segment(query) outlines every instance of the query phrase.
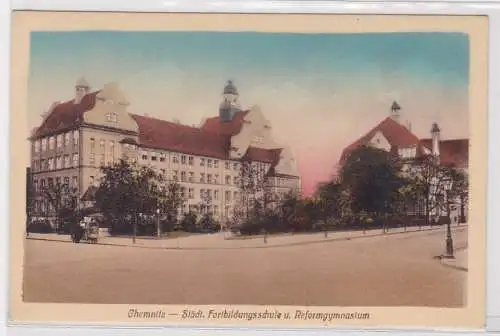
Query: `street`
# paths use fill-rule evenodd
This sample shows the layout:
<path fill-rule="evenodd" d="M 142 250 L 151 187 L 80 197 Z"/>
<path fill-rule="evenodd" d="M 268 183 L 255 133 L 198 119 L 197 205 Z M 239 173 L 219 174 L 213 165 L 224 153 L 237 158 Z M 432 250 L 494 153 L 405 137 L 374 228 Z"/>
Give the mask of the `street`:
<path fill-rule="evenodd" d="M 26 239 L 23 299 L 28 302 L 52 302 L 120 304 L 207 304 L 286 305 L 329 306 L 420 306 L 457 307 L 465 304 L 466 281 L 467 271 L 444 266 L 434 257 L 444 252 L 445 232 L 444 228 L 438 230 L 376 236 L 360 239 L 317 242 L 313 244 L 237 249 L 149 249 L 130 246 L 111 246 L 82 244 Z M 455 248 L 462 249 L 467 245 L 467 228 L 454 229 Z"/>

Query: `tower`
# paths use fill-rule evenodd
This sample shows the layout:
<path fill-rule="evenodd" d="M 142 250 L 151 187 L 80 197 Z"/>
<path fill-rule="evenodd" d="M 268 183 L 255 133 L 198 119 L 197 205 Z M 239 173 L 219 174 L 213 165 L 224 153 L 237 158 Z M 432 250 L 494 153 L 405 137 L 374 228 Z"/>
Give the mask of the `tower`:
<path fill-rule="evenodd" d="M 222 100 L 219 107 L 219 116 L 221 121 L 226 122 L 230 122 L 234 116 L 234 114 L 240 110 L 240 107 L 238 99 L 239 97 L 238 91 L 236 87 L 230 79 L 225 86 L 223 91 Z"/>
<path fill-rule="evenodd" d="M 440 129 L 437 123 L 435 121 L 432 125 L 431 131 L 432 143 L 432 155 L 436 157 L 437 158 L 439 158 L 440 153 L 439 149 L 440 137 Z"/>
<path fill-rule="evenodd" d="M 79 104 L 84 96 L 89 93 L 90 87 L 88 83 L 85 79 L 86 78 L 80 77 L 77 81 L 75 85 L 75 97 L 74 102 L 75 104 Z"/>
<path fill-rule="evenodd" d="M 399 104 L 395 101 L 394 100 L 391 106 L 391 110 L 390 117 L 395 121 L 399 123 L 400 123 L 400 112 L 401 108 Z"/>

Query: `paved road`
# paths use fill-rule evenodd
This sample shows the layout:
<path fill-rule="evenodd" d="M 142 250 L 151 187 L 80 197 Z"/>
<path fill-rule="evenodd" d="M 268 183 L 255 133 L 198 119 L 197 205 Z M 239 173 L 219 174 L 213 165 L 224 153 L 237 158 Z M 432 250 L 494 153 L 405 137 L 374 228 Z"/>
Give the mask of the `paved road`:
<path fill-rule="evenodd" d="M 132 247 L 78 244 L 36 240 L 26 240 L 24 299 L 30 302 L 125 303 L 146 304 L 243 304 L 365 306 L 441 306 L 456 307 L 464 304 L 466 272 L 441 265 L 433 257 L 442 253 L 444 248 L 444 229 L 439 231 L 417 232 L 342 241 L 335 241 L 297 246 L 285 246 L 253 249 L 175 250 L 144 249 Z M 455 246 L 459 248 L 467 244 L 467 228 L 461 228 L 454 232 Z"/>

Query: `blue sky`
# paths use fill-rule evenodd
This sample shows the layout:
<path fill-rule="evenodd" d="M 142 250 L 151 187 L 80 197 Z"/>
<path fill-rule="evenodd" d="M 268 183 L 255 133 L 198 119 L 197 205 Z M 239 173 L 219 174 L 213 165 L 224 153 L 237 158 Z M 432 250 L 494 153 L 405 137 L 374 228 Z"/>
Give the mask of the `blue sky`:
<path fill-rule="evenodd" d="M 445 137 L 468 137 L 468 123 L 469 42 L 467 35 L 459 33 L 301 34 L 236 32 L 156 32 L 87 31 L 83 32 L 34 32 L 31 36 L 31 48 L 29 90 L 29 127 L 35 126 L 40 120 L 40 115 L 53 101 L 72 99 L 73 85 L 78 77 L 84 76 L 94 89 L 98 89 L 108 82 L 118 82 L 131 103 L 130 112 L 141 114 L 145 113 L 165 119 L 179 119 L 185 123 L 198 125 L 202 119 L 216 114 L 222 89 L 227 79 L 233 79 L 240 92 L 241 102 L 243 106 L 259 105 L 274 127 L 277 140 L 289 143 L 297 154 L 299 161 L 314 161 L 316 156 L 328 157 L 328 163 L 318 165 L 324 167 L 318 174 L 324 175 L 328 165 L 333 165 L 344 146 L 353 141 L 388 115 L 390 103 L 396 98 L 402 107 L 402 119 L 411 121 L 413 130 L 419 136 L 427 138 L 432 121 L 439 122 Z"/>

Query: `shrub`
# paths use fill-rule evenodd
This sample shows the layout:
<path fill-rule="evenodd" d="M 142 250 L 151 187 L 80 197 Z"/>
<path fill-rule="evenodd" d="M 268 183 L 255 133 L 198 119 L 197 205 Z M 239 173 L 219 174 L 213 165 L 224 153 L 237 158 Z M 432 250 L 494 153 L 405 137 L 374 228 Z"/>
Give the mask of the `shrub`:
<path fill-rule="evenodd" d="M 28 228 L 28 231 L 34 233 L 52 233 L 55 231 L 54 229 L 48 220 L 44 219 L 40 220 L 36 220 L 32 221 Z"/>

